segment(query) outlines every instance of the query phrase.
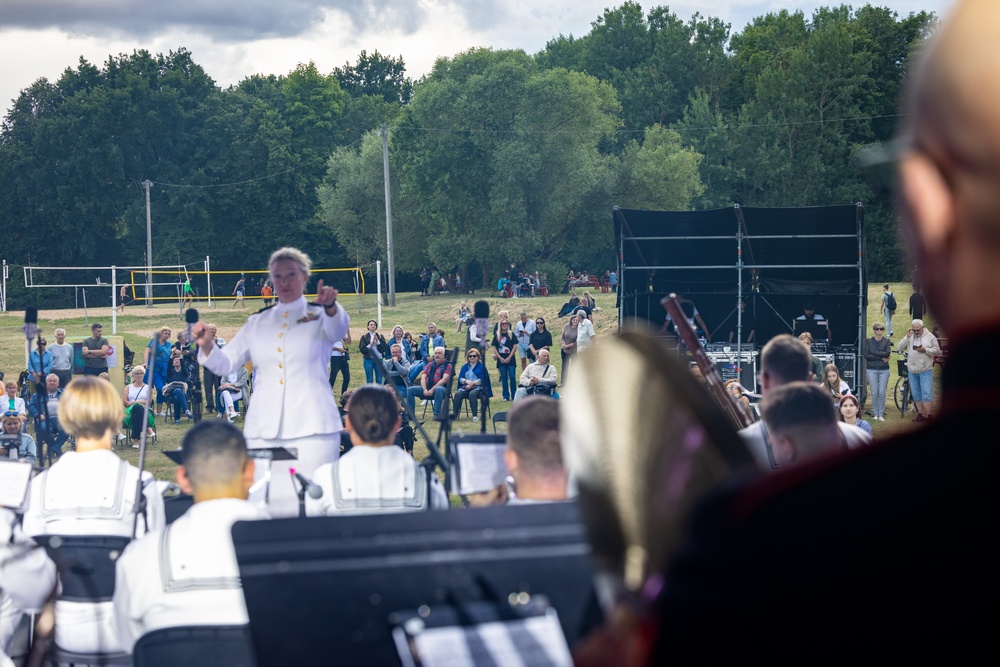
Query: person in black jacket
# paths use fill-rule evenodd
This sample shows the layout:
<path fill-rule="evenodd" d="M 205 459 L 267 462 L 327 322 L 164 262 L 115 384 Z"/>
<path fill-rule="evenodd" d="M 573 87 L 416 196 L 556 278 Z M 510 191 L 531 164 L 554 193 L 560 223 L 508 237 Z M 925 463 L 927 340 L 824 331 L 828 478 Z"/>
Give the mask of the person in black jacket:
<path fill-rule="evenodd" d="M 366 379 L 367 383 L 383 384 L 383 361 L 387 352 L 386 340 L 383 335 L 377 332 L 378 323 L 370 319 L 367 324 L 367 332 L 361 336 L 359 343 L 360 351 L 363 357 Z"/>

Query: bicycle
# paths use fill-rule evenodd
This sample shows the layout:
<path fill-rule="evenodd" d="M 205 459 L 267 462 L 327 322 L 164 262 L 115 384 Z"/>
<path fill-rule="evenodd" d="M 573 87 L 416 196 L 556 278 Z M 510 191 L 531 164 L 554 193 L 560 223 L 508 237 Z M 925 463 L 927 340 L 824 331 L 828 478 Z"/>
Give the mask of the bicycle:
<path fill-rule="evenodd" d="M 907 360 L 905 354 L 903 359 L 897 359 L 898 378 L 895 384 L 893 392 L 895 405 L 900 411 L 900 416 L 905 417 L 908 412 L 915 411 L 916 407 L 913 401 L 908 377 Z"/>

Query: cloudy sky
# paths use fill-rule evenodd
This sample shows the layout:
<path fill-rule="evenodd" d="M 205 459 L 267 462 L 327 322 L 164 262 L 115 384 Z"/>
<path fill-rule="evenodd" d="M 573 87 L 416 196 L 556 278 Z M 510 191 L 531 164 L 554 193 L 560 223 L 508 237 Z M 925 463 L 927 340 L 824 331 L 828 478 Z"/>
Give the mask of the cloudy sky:
<path fill-rule="evenodd" d="M 40 77 L 56 80 L 64 69 L 76 66 L 80 57 L 101 65 L 110 56 L 145 48 L 154 53 L 185 47 L 218 84 L 225 87 L 255 73 L 286 74 L 300 62 L 314 61 L 322 73 L 355 60 L 362 49 L 405 58 L 408 74 L 415 79 L 430 70 L 437 57 L 453 55 L 471 47 L 520 48 L 534 54 L 557 34 L 583 36 L 605 7 L 622 4 L 613 0 L 295 0 L 168 0 L 142 3 L 135 0 L 0 0 L 0 101 L 4 115 L 19 92 Z M 802 10 L 808 15 L 819 5 L 840 5 L 840 1 L 781 0 L 643 1 L 644 10 L 663 3 L 685 21 L 696 11 L 722 18 L 739 32 L 753 17 L 781 9 Z M 924 9 L 942 14 L 955 0 L 873 0 L 872 4 L 886 6 L 903 16 Z"/>

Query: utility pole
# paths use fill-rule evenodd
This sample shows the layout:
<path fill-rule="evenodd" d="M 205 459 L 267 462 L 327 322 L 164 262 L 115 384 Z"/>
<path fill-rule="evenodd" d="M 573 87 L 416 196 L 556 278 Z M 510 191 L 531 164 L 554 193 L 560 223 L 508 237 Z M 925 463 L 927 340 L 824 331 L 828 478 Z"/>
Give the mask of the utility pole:
<path fill-rule="evenodd" d="M 386 216 L 387 246 L 388 287 L 389 305 L 395 308 L 396 302 L 394 261 L 394 251 L 392 221 L 391 196 L 388 156 L 388 135 L 387 124 L 383 123 L 381 127 L 383 147 L 383 160 Z"/>
<path fill-rule="evenodd" d="M 146 204 L 146 223 L 147 245 L 146 262 L 147 266 L 146 281 L 146 303 L 147 307 L 152 307 L 152 259 L 151 236 L 151 224 L 150 193 L 151 183 L 148 179 L 144 181 Z"/>

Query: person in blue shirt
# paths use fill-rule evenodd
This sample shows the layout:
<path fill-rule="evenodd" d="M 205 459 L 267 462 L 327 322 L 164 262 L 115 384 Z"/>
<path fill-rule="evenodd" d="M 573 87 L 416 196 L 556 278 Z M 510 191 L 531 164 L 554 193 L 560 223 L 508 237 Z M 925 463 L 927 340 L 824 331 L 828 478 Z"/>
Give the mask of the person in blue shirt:
<path fill-rule="evenodd" d="M 53 361 L 52 355 L 47 349 L 47 339 L 40 337 L 37 348 L 32 350 L 29 356 L 28 365 L 28 369 L 34 383 L 34 392 L 37 393 L 44 387 L 46 377 L 52 370 Z"/>
<path fill-rule="evenodd" d="M 410 369 L 409 378 L 412 385 L 420 374 L 427 363 L 429 363 L 433 355 L 433 350 L 438 347 L 444 347 L 445 343 L 443 333 L 437 328 L 435 323 L 432 322 L 428 324 L 428 333 L 425 335 L 421 335 L 420 340 L 418 354 L 419 359 L 415 360 Z"/>

